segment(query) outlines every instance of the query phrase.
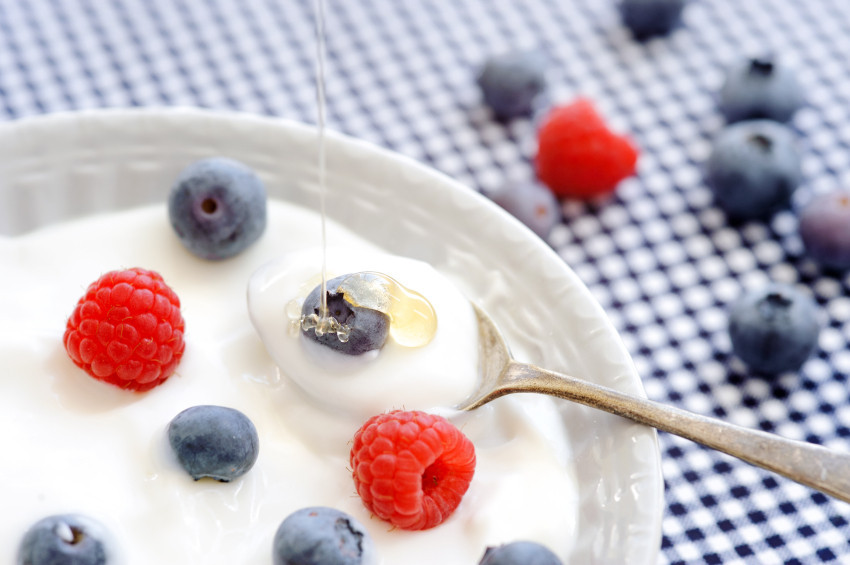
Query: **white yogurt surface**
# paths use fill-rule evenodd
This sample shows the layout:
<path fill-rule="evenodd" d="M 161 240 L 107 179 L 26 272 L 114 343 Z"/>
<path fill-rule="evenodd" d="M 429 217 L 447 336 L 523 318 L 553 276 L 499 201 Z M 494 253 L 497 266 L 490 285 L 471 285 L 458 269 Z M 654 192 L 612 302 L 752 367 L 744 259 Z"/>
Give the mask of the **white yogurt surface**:
<path fill-rule="evenodd" d="M 0 425 L 4 431 L 4 465 L 0 466 L 4 506 L 0 521 L 0 563 L 13 563 L 22 534 L 36 520 L 54 513 L 78 512 L 99 520 L 114 535 L 117 563 L 132 565 L 156 563 L 271 564 L 271 542 L 278 525 L 291 512 L 304 506 L 325 505 L 345 510 L 363 523 L 375 541 L 380 564 L 476 564 L 487 546 L 520 539 L 538 540 L 565 557 L 573 543 L 578 505 L 570 448 L 558 413 L 551 399 L 524 395 L 504 398 L 472 413 L 450 416 L 475 444 L 478 461 L 475 479 L 456 513 L 444 524 L 426 532 L 397 531 L 369 514 L 356 495 L 348 468 L 349 441 L 367 415 L 395 408 L 447 411 L 474 387 L 476 355 L 474 319 L 462 295 L 433 268 L 414 261 L 391 257 L 334 223 L 328 225 L 329 242 L 344 242 L 345 250 L 329 258 L 332 271 L 377 270 L 424 294 L 438 311 L 438 333 L 428 346 L 412 351 L 390 343 L 374 360 L 339 368 L 314 358 L 286 330 L 286 315 L 273 309 L 292 298 L 264 292 L 256 296 L 269 301 L 253 327 L 246 300 L 249 281 L 282 284 L 286 294 L 303 270 L 309 277 L 321 271 L 321 258 L 303 250 L 314 247 L 320 219 L 310 211 L 280 202 L 270 202 L 268 229 L 259 242 L 235 258 L 216 263 L 198 259 L 183 248 L 169 226 L 164 206 L 155 206 L 68 223 L 14 239 L 0 239 L 0 313 Z M 181 298 L 187 348 L 176 375 L 156 389 L 139 395 L 94 380 L 71 363 L 61 343 L 66 319 L 87 286 L 106 271 L 137 266 L 158 271 Z M 251 471 L 234 482 L 194 481 L 179 466 L 167 443 L 165 427 L 182 409 L 199 404 L 218 404 L 239 409 L 252 419 L 260 436 L 260 457 Z M 298 262 L 292 277 L 278 278 L 281 256 Z"/>

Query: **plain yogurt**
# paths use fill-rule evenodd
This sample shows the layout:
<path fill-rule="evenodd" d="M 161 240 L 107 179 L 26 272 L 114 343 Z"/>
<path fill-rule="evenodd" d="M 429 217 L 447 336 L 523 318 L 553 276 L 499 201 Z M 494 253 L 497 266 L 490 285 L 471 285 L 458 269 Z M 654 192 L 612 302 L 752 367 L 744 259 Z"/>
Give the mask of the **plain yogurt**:
<path fill-rule="evenodd" d="M 392 256 L 331 221 L 327 228 L 329 242 L 345 242 L 345 250 L 330 256 L 329 267 L 340 272 L 375 270 L 403 279 L 433 302 L 440 323 L 433 342 L 417 351 L 391 345 L 374 359 L 343 368 L 319 362 L 288 331 L 285 312 L 276 310 L 297 288 L 301 271 L 312 277 L 322 264 L 312 251 L 320 219 L 312 212 L 282 202 L 270 202 L 268 228 L 261 240 L 239 256 L 220 262 L 203 261 L 185 250 L 171 231 L 164 206 L 154 206 L 66 223 L 13 239 L 0 239 L 0 264 L 4 266 L 0 299 L 0 425 L 4 431 L 4 465 L 0 466 L 4 505 L 0 523 L 0 563 L 12 563 L 26 528 L 46 515 L 73 512 L 96 518 L 112 533 L 119 564 L 136 565 L 155 563 L 270 564 L 273 533 L 288 514 L 304 506 L 327 505 L 348 512 L 363 523 L 374 539 L 380 564 L 476 564 L 487 546 L 520 539 L 539 540 L 566 558 L 576 529 L 578 501 L 569 443 L 554 403 L 546 397 L 505 397 L 470 414 L 450 411 L 474 387 L 477 361 L 474 320 L 465 298 L 434 267 Z M 450 416 L 475 444 L 478 462 L 474 481 L 455 514 L 443 524 L 426 532 L 402 532 L 369 515 L 356 495 L 347 465 L 351 437 L 366 415 L 396 408 L 434 409 Z M 127 392 L 94 380 L 72 364 L 61 343 L 66 319 L 89 283 L 106 271 L 137 266 L 158 271 L 180 297 L 186 325 L 186 351 L 175 376 L 148 393 Z M 218 404 L 239 409 L 255 422 L 260 438 L 260 456 L 250 472 L 231 483 L 192 480 L 169 450 L 165 430 L 170 420 L 184 409 L 197 404 Z M 246 297 L 248 286 L 276 281 L 285 258 L 297 272 L 272 293 L 255 294 L 251 308 L 266 299 L 255 331 Z"/>

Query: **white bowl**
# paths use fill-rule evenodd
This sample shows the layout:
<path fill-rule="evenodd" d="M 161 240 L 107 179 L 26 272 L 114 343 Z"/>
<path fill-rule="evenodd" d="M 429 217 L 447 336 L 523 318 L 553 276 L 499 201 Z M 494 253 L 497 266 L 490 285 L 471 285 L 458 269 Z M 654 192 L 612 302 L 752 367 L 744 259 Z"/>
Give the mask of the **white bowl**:
<path fill-rule="evenodd" d="M 331 133 L 327 137 L 328 216 L 390 252 L 427 261 L 453 277 L 473 301 L 495 285 L 517 299 L 490 311 L 520 359 L 579 376 L 622 391 L 643 396 L 642 385 L 625 348 L 600 307 L 570 268 L 543 242 L 513 218 L 474 191 L 417 162 L 358 140 Z M 206 156 L 224 155 L 243 161 L 261 174 L 271 196 L 316 209 L 317 134 L 315 128 L 277 119 L 185 109 L 107 110 L 52 115 L 2 124 L 0 131 L 0 236 L 13 237 L 46 225 L 84 215 L 164 201 L 164 189 L 187 163 Z M 663 506 L 663 485 L 655 430 L 598 411 L 564 402 L 561 411 L 575 459 L 580 501 L 576 540 L 569 563 L 650 565 L 657 562 Z"/>

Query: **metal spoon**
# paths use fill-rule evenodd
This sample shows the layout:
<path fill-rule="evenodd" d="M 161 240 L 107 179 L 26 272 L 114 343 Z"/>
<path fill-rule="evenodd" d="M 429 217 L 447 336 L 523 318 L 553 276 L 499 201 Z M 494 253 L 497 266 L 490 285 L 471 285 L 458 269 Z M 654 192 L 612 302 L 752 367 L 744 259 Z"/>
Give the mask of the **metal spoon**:
<path fill-rule="evenodd" d="M 542 393 L 576 402 L 633 420 L 705 445 L 813 488 L 846 502 L 850 502 L 850 454 L 834 452 L 816 444 L 792 440 L 762 431 L 749 429 L 642 398 L 633 396 L 577 378 L 516 361 L 512 358 L 505 340 L 491 318 L 474 304 L 479 330 L 481 380 L 478 390 L 459 406 L 459 410 L 472 410 L 504 395 L 515 393 Z"/>

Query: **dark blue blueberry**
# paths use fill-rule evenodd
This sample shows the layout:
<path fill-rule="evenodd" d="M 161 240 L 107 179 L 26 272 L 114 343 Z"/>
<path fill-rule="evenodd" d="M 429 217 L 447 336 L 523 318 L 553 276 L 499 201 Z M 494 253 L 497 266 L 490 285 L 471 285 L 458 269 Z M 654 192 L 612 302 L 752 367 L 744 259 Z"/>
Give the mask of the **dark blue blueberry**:
<path fill-rule="evenodd" d="M 791 196 L 801 182 L 802 172 L 793 132 L 782 124 L 768 120 L 753 120 L 730 125 L 721 132 L 714 141 L 711 154 L 707 162 L 706 181 L 713 192 L 716 202 L 732 217 L 738 219 L 768 219 L 777 211 L 790 205 Z"/>
<path fill-rule="evenodd" d="M 837 190 L 827 193 L 818 195 L 801 210 L 799 217 L 799 231 L 808 255 L 819 263 L 828 268 L 840 270 L 850 269 L 850 191 Z"/>
<path fill-rule="evenodd" d="M 536 542 L 524 541 L 518 541 L 499 546 L 487 548 L 483 557 L 478 565 L 562 565 L 562 561 L 548 548 Z"/>
<path fill-rule="evenodd" d="M 196 480 L 206 477 L 223 482 L 228 482 L 241 476 L 252 468 L 257 459 L 259 451 L 259 438 L 255 427 L 249 418 L 237 410 L 221 406 L 201 405 L 186 409 L 177 415 L 170 423 L 167 430 L 169 442 L 181 465 Z"/>
<path fill-rule="evenodd" d="M 225 158 L 211 158 L 195 162 L 182 171 L 172 187 L 168 202 L 170 223 L 181 241 L 193 254 L 205 259 L 217 260 L 229 258 L 241 252 L 257 240 L 266 228 L 266 190 L 258 176 L 244 164 Z"/>
<path fill-rule="evenodd" d="M 491 57 L 481 68 L 477 81 L 485 102 L 499 119 L 509 119 L 524 116 L 529 116 L 533 113 L 535 101 L 546 87 L 544 55 L 537 51 L 514 51 Z"/>
<path fill-rule="evenodd" d="M 354 306 L 346 300 L 343 293 L 338 291 L 338 287 L 349 275 L 343 275 L 326 281 L 328 315 L 340 323 L 350 327 L 350 335 L 346 342 L 341 341 L 336 333 L 326 333 L 319 337 L 313 329 L 301 330 L 305 337 L 345 354 L 357 355 L 382 348 L 389 335 L 390 319 L 388 315 L 376 310 Z M 302 315 L 319 314 L 320 304 L 321 285 L 317 285 L 306 298 L 302 308 Z"/>
<path fill-rule="evenodd" d="M 374 553 L 371 539 L 361 524 L 348 514 L 332 508 L 324 507 L 307 507 L 292 513 L 280 525 L 273 540 L 273 565 L 366 565 L 372 562 Z"/>
<path fill-rule="evenodd" d="M 729 309 L 729 335 L 734 353 L 754 371 L 766 374 L 775 374 L 798 370 L 811 355 L 817 344 L 820 329 L 817 307 L 813 300 L 790 285 L 774 283 L 759 289 L 746 292 Z"/>
<path fill-rule="evenodd" d="M 801 88 L 793 71 L 786 66 L 780 64 L 770 57 L 763 57 L 743 60 L 734 65 L 727 71 L 727 75 L 719 96 L 720 109 L 729 122 L 753 119 L 768 119 L 783 122 L 788 121 L 796 111 L 803 105 L 804 99 Z"/>
<path fill-rule="evenodd" d="M 507 185 L 492 195 L 492 200 L 516 218 L 522 222 L 543 239 L 547 238 L 555 225 L 559 223 L 562 218 L 560 205 L 556 197 L 547 187 L 531 182 L 526 182 Z"/>
<path fill-rule="evenodd" d="M 88 517 L 72 514 L 48 516 L 35 523 L 26 533 L 19 549 L 17 565 L 105 565 L 110 562 L 105 529 L 102 525 Z"/>
<path fill-rule="evenodd" d="M 639 39 L 668 34 L 680 21 L 682 12 L 685 5 L 685 0 L 621 0 L 620 9 L 623 22 L 632 32 L 635 37 Z"/>

